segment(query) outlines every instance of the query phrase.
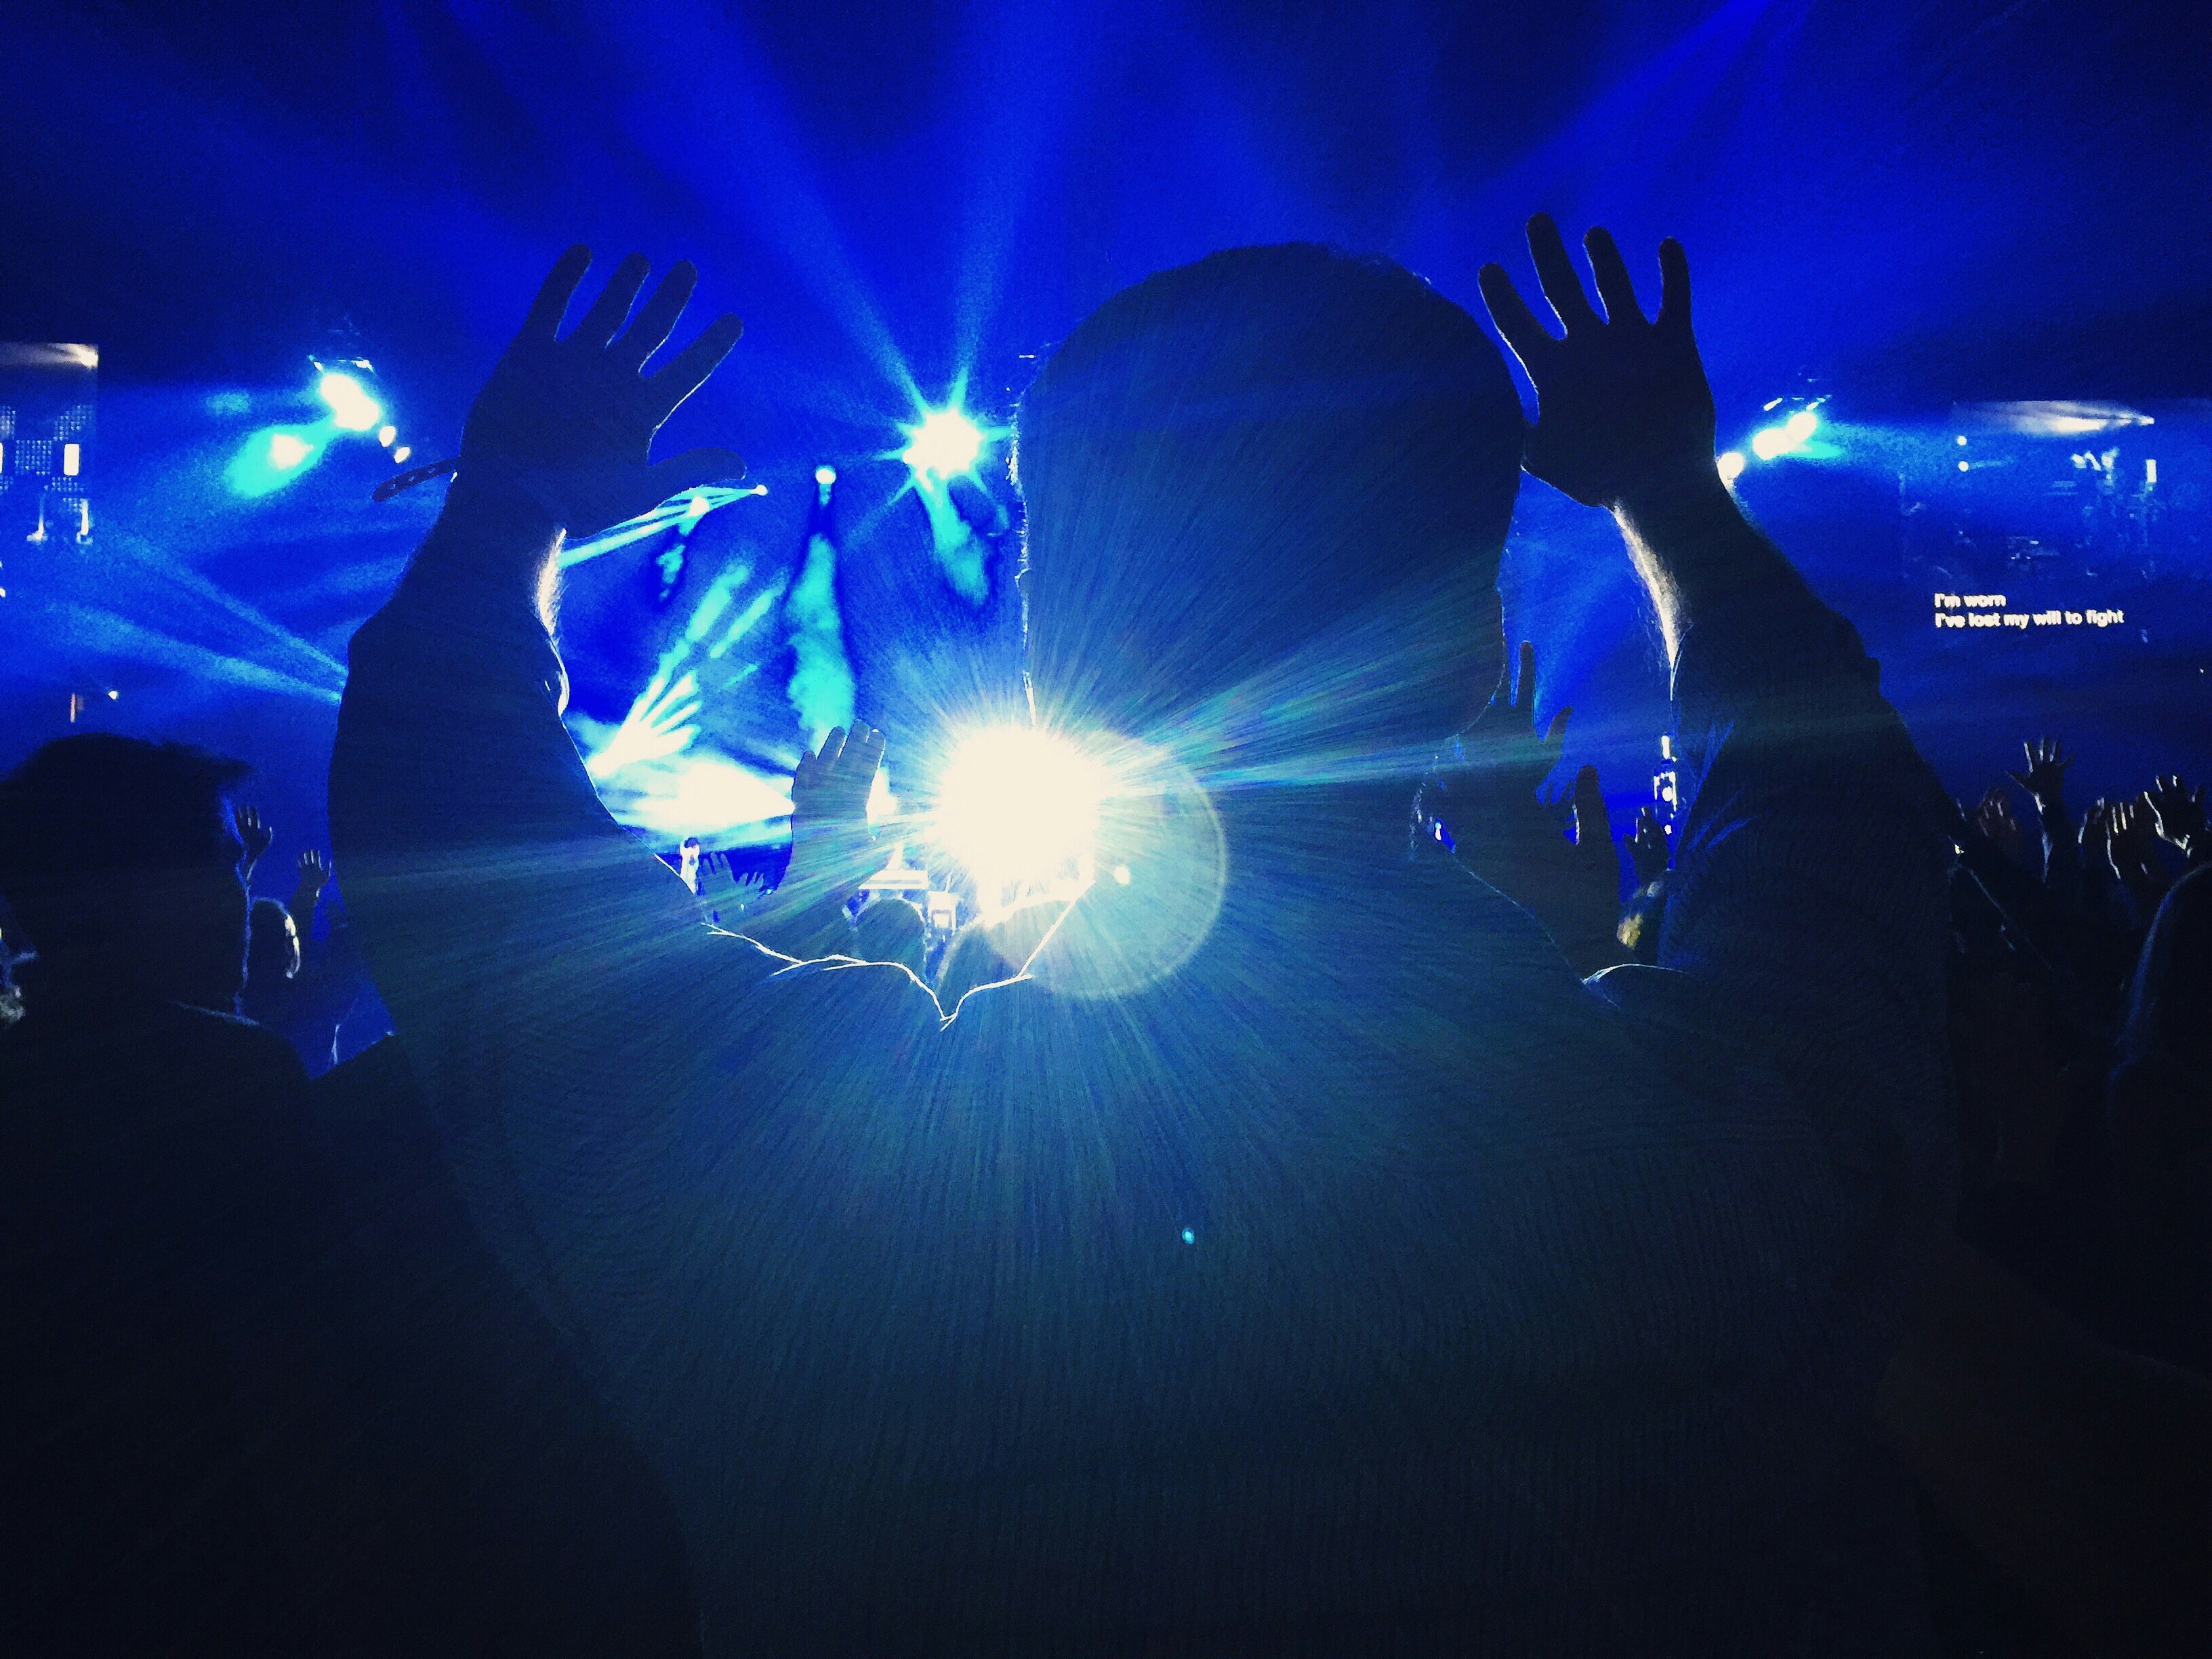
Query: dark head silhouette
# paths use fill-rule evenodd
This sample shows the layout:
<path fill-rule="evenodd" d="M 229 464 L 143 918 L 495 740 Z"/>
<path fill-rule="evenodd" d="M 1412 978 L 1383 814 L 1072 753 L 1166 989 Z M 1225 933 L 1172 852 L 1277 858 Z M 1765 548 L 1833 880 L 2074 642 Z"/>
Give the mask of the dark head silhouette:
<path fill-rule="evenodd" d="M 0 884 L 38 953 L 26 969 L 27 1001 L 35 1012 L 40 995 L 107 1000 L 165 999 L 228 1010 L 240 988 L 245 961 L 248 900 L 238 868 L 241 848 L 225 805 L 228 793 L 249 770 L 244 763 L 174 743 L 155 743 L 111 734 L 88 734 L 48 743 L 0 784 Z"/>
<path fill-rule="evenodd" d="M 1280 708 L 1259 684 L 1300 656 L 1313 659 L 1299 692 L 1328 700 L 1361 679 L 1361 711 L 1340 738 L 1431 742 L 1455 729 L 1496 680 L 1494 580 L 1518 483 L 1522 415 L 1501 355 L 1467 312 L 1394 263 L 1297 244 L 1235 249 L 1149 277 L 1109 299 L 1068 336 L 1022 401 L 1017 465 L 1027 512 L 1024 598 L 1032 685 L 1042 715 L 1143 735 L 1208 697 L 1243 689 Z M 1373 632 L 1340 664 L 1325 644 L 1331 634 L 1387 609 L 1399 613 L 1397 634 Z"/>
<path fill-rule="evenodd" d="M 2120 1043 L 2124 1058 L 2136 1062 L 2164 1058 L 2201 1073 L 2212 1069 L 2212 868 L 2200 868 L 2190 872 L 2170 889 L 2160 905 L 2143 946 L 2131 988 L 2130 1013 Z"/>

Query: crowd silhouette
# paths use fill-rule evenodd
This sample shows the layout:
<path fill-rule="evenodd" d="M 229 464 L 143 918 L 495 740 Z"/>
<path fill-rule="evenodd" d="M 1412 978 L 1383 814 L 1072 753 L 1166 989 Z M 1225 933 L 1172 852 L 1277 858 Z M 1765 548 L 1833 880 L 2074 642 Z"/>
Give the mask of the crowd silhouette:
<path fill-rule="evenodd" d="M 447 507 L 387 603 L 356 635 L 330 779 L 331 857 L 303 852 L 289 902 L 249 896 L 273 838 L 227 758 L 113 735 L 56 741 L 0 783 L 0 882 L 14 981 L 0 1003 L 8 1646 L 19 1652 L 2202 1653 L 2212 1627 L 2212 853 L 2202 793 L 2173 776 L 2072 817 L 2056 741 L 1972 808 L 1948 799 L 1880 690 L 1878 666 L 1721 483 L 1683 250 L 1664 243 L 1653 316 L 1605 231 L 1583 239 L 1594 295 L 1549 218 L 1528 235 L 1551 327 L 1492 264 L 1481 297 L 1539 394 L 1534 425 L 1475 318 L 1395 264 L 1306 245 L 1231 249 L 1116 294 L 1054 350 L 1020 404 L 1025 664 L 1037 722 L 1137 781 L 1100 819 L 1102 882 L 1069 904 L 963 931 L 928 969 L 924 915 L 902 899 L 846 905 L 881 859 L 866 812 L 884 739 L 857 722 L 801 760 L 785 879 L 709 922 L 690 841 L 672 872 L 607 815 L 562 723 L 568 681 L 553 637 L 559 546 L 743 467 L 719 449 L 652 462 L 653 434 L 736 344 L 730 317 L 665 356 L 696 278 L 625 258 L 564 333 L 591 256 L 563 255 L 476 400 Z M 1670 665 L 1682 813 L 1614 834 L 1594 770 L 1547 804 L 1565 717 L 1536 729 L 1534 651 L 1510 671 L 1496 574 L 1522 470 L 1617 521 Z"/>

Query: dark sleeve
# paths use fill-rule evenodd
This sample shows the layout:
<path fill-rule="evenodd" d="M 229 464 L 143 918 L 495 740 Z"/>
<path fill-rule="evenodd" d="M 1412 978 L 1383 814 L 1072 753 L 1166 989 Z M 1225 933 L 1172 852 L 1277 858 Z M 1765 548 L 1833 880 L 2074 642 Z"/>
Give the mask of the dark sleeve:
<path fill-rule="evenodd" d="M 1680 649 L 1674 685 L 1686 811 L 1669 886 L 1659 962 L 1706 982 L 1733 1024 L 1765 1047 L 1860 1203 L 1866 1229 L 1863 1288 L 1887 1303 L 1948 1216 L 1954 1178 L 1954 1136 L 1945 1027 L 1949 804 L 1879 687 L 1879 672 L 1849 623 L 1802 592 L 1760 596 L 1699 620 Z"/>
<path fill-rule="evenodd" d="M 708 927 L 681 879 L 617 824 L 601 805 L 561 719 L 566 678 L 550 641 L 524 598 L 477 595 L 427 574 L 419 561 L 392 602 L 356 635 L 331 769 L 331 821 L 354 930 L 431 1109 L 441 1116 L 477 1225 L 599 1373 L 687 1320 L 713 1321 L 720 1313 L 666 1293 L 672 1264 L 715 1260 L 746 1218 L 731 1191 L 744 1167 L 702 1149 L 742 1137 L 760 1095 L 803 1087 L 817 1051 L 809 1041 L 765 1039 L 770 1005 L 779 1032 L 807 1036 L 852 1004 L 854 981 L 815 976 L 780 994 L 766 988 L 785 960 Z M 920 994 L 866 1016 L 876 1030 L 900 1019 L 934 1035 L 935 1006 Z M 847 1060 L 845 1081 L 890 1091 L 897 1078 L 857 1079 L 878 1048 Z M 711 1299 L 714 1286 L 692 1282 L 685 1293 Z"/>

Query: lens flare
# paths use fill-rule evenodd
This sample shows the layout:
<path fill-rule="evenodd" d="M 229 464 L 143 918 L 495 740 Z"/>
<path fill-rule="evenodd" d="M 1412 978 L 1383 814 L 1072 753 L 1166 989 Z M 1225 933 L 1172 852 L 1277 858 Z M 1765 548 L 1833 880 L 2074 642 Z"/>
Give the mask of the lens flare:
<path fill-rule="evenodd" d="M 1007 726 L 978 731 L 957 744 L 939 781 L 934 839 L 975 878 L 983 914 L 994 917 L 1030 902 L 1073 897 L 1091 884 L 1099 815 L 1106 781 L 1101 768 L 1072 743 L 1032 726 Z"/>

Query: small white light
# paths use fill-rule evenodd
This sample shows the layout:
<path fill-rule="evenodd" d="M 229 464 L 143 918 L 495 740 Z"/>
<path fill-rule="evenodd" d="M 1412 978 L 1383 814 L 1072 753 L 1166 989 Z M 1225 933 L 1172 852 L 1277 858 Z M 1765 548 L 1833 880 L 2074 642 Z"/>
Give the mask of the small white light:
<path fill-rule="evenodd" d="M 1955 440 L 1957 446 L 1965 447 L 1967 444 L 1968 439 L 1965 434 L 1958 434 Z"/>
<path fill-rule="evenodd" d="M 119 700 L 119 690 L 113 689 L 109 689 L 106 695 L 110 701 L 115 701 Z"/>
<path fill-rule="evenodd" d="M 376 434 L 379 443 L 383 447 L 391 447 L 396 440 L 397 432 L 396 426 L 388 423 L 379 428 Z"/>
<path fill-rule="evenodd" d="M 817 467 L 813 477 L 817 484 L 825 487 L 835 484 L 837 478 L 837 474 L 834 467 L 825 464 Z"/>
<path fill-rule="evenodd" d="M 1970 463 L 1962 459 L 1957 463 L 1957 470 L 1963 473 L 1970 471 Z"/>
<path fill-rule="evenodd" d="M 73 477 L 79 476 L 82 465 L 82 457 L 81 446 L 75 442 L 64 443 L 63 453 L 63 472 L 64 476 Z"/>
<path fill-rule="evenodd" d="M 1719 475 L 1723 482 L 1731 483 L 1742 474 L 1747 465 L 1747 459 L 1741 452 L 1730 451 L 1721 453 L 1717 459 L 1717 465 Z"/>
<path fill-rule="evenodd" d="M 392 458 L 395 463 L 405 463 L 411 455 L 411 447 L 408 446 L 400 446 L 392 450 Z"/>

